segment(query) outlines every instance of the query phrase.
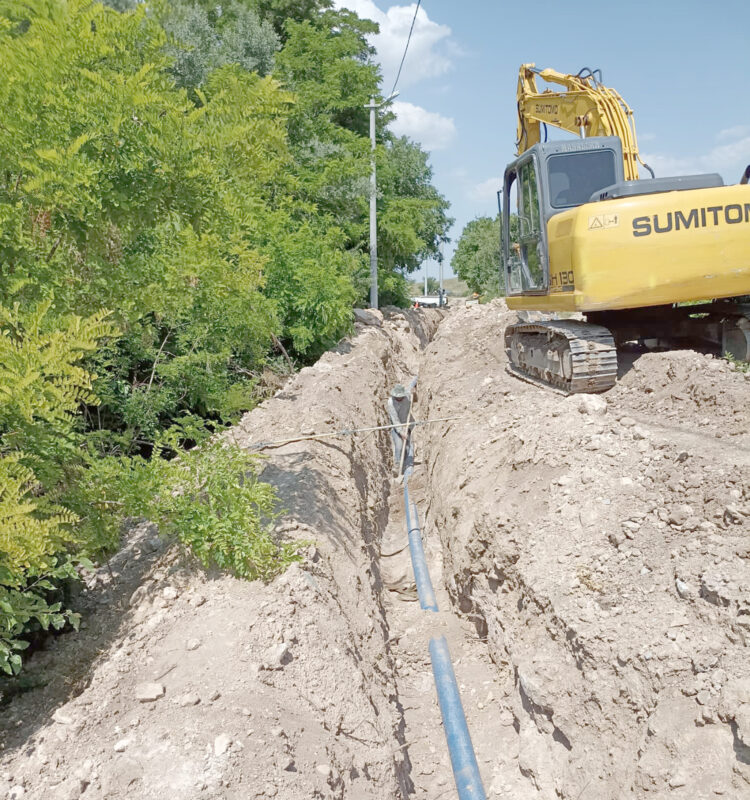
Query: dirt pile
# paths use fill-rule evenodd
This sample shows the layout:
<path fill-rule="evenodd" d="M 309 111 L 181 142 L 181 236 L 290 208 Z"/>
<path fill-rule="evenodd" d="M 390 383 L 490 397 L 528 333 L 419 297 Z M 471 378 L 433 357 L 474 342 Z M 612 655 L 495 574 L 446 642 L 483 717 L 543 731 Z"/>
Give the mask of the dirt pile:
<path fill-rule="evenodd" d="M 306 561 L 266 586 L 203 573 L 173 549 L 166 552 L 152 528 L 134 533 L 127 554 L 91 589 L 90 602 L 100 610 L 87 616 L 87 629 L 77 637 L 62 637 L 32 660 L 30 673 L 47 686 L 16 698 L 4 714 L 4 753 L 0 770 L 0 796 L 35 798 L 247 798 L 379 798 L 404 796 L 411 788 L 404 750 L 403 721 L 381 597 L 379 542 L 385 524 L 390 483 L 387 433 L 298 442 L 267 450 L 264 478 L 277 486 L 285 513 L 278 532 L 310 542 Z M 357 318 L 357 335 L 300 373 L 272 398 L 243 419 L 232 435 L 240 445 L 285 438 L 300 432 L 331 431 L 386 423 L 384 402 L 390 386 L 416 370 L 420 350 L 438 326 L 438 312 L 394 314 L 386 322 L 377 314 Z"/>
<path fill-rule="evenodd" d="M 416 429 L 416 470 L 410 481 L 441 613 L 429 615 L 418 608 L 408 553 L 401 490 L 391 477 L 390 440 L 384 431 L 267 447 L 264 477 L 277 487 L 285 511 L 278 534 L 306 542 L 306 559 L 267 586 L 204 573 L 162 543 L 148 524 L 133 530 L 127 548 L 91 582 L 86 629 L 79 637 L 61 637 L 31 661 L 30 680 L 46 685 L 15 699 L 3 714 L 5 752 L 0 767 L 0 796 L 97 800 L 122 797 L 234 798 L 431 800 L 454 792 L 427 651 L 430 635 L 446 635 L 488 797 L 582 800 L 743 798 L 750 795 L 750 677 L 750 379 L 721 361 L 690 352 L 624 353 L 618 385 L 604 396 L 563 396 L 523 383 L 504 372 L 503 327 L 516 316 L 499 303 L 456 309 L 437 327 L 440 312 L 357 314 L 357 335 L 304 370 L 230 433 L 244 447 L 304 434 L 384 424 L 388 387 L 419 371 L 417 419 L 457 416 L 455 421 Z"/>
<path fill-rule="evenodd" d="M 750 381 L 719 361 L 692 353 L 663 353 L 623 358 L 620 384 L 605 396 L 568 398 L 516 381 L 504 372 L 503 331 L 511 315 L 499 304 L 457 312 L 447 319 L 426 352 L 420 374 L 425 416 L 464 415 L 427 443 L 430 507 L 426 526 L 441 535 L 447 585 L 456 606 L 472 620 L 487 643 L 504 682 L 504 702 L 512 711 L 518 744 L 508 773 L 522 775 L 525 783 L 508 796 L 529 798 L 740 797 L 750 795 L 750 681 L 747 668 L 750 616 Z"/>

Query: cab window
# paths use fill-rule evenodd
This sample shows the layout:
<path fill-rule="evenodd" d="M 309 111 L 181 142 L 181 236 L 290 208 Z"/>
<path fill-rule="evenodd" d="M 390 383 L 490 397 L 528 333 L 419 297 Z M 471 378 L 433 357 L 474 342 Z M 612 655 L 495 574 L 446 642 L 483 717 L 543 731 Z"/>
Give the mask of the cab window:
<path fill-rule="evenodd" d="M 598 150 L 598 151 L 552 155 L 547 159 L 549 183 L 550 201 L 553 208 L 569 208 L 589 202 L 592 195 L 604 188 L 616 183 L 615 153 L 611 150 Z"/>

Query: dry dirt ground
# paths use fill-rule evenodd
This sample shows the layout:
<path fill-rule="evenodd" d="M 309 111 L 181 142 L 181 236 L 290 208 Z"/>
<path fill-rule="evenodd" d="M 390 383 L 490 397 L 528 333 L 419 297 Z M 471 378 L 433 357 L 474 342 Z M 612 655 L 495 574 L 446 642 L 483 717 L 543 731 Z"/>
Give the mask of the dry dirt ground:
<path fill-rule="evenodd" d="M 505 373 L 501 334 L 512 315 L 497 303 L 450 311 L 393 313 L 358 324 L 355 334 L 242 420 L 231 436 L 243 446 L 308 431 L 330 431 L 384 423 L 389 386 L 419 373 L 418 419 L 458 415 L 454 422 L 418 428 L 411 496 L 419 508 L 427 557 L 441 612 L 427 615 L 415 601 L 400 485 L 392 480 L 388 435 L 380 432 L 268 448 L 264 477 L 277 486 L 285 512 L 278 535 L 306 540 L 306 559 L 266 586 L 204 572 L 144 523 L 129 532 L 126 547 L 83 593 L 86 630 L 54 639 L 30 660 L 28 678 L 40 684 L 3 707 L 0 798 L 275 798 L 279 800 L 454 797 L 455 791 L 432 680 L 426 641 L 436 632 L 447 636 L 488 797 L 590 800 L 625 798 L 748 798 L 750 790 L 750 381 L 719 360 L 689 352 L 625 354 L 617 387 L 602 397 L 567 398 L 520 382 Z"/>
<path fill-rule="evenodd" d="M 496 754 L 495 774 L 507 783 L 510 798 L 750 798 L 750 398 L 750 381 L 721 361 L 691 352 L 625 354 L 618 386 L 602 397 L 564 397 L 515 380 L 504 372 L 503 329 L 511 315 L 496 304 L 495 309 L 473 307 L 446 319 L 421 363 L 423 413 L 430 416 L 463 415 L 423 446 L 429 483 L 428 528 L 440 536 L 447 584 L 453 602 L 485 638 L 501 684 L 500 706 L 510 711 L 515 735 L 510 749 Z"/>

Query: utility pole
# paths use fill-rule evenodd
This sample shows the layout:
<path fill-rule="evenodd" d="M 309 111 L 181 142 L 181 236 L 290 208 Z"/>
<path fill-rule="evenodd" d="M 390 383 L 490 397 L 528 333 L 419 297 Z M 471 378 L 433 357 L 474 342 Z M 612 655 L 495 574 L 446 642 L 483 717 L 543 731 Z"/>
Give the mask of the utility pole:
<path fill-rule="evenodd" d="M 443 271 L 444 249 L 444 244 L 441 240 L 439 251 L 439 287 L 442 296 L 443 284 Z"/>
<path fill-rule="evenodd" d="M 439 307 L 443 307 L 443 273 L 444 265 L 443 267 L 444 253 L 444 244 L 441 240 L 439 250 L 439 290 L 438 294 L 439 300 Z"/>
<path fill-rule="evenodd" d="M 428 280 L 427 261 L 423 262 L 424 274 L 424 296 L 426 297 L 428 293 Z"/>
<path fill-rule="evenodd" d="M 369 221 L 370 253 L 370 307 L 378 309 L 378 267 L 377 244 L 377 190 L 376 167 L 376 110 L 389 103 L 397 96 L 399 92 L 395 92 L 379 104 L 375 102 L 375 97 L 371 96 L 369 105 L 365 106 L 370 112 L 371 169 L 370 186 Z"/>
<path fill-rule="evenodd" d="M 377 251 L 377 191 L 376 168 L 376 111 L 378 107 L 375 102 L 375 98 L 371 96 L 369 105 L 370 113 L 371 166 L 369 216 L 370 258 L 370 307 L 378 309 L 378 274 Z"/>

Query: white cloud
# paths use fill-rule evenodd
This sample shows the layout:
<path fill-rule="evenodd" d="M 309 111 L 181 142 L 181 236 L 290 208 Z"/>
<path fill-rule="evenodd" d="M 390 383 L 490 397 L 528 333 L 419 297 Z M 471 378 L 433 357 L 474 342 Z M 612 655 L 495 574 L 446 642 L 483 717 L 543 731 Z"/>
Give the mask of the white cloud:
<path fill-rule="evenodd" d="M 406 136 L 420 143 L 427 151 L 443 149 L 450 145 L 456 137 L 457 133 L 454 120 L 407 102 L 397 101 L 392 104 L 392 109 L 397 118 L 389 124 L 392 132 L 398 136 Z"/>
<path fill-rule="evenodd" d="M 730 141 L 750 136 L 750 125 L 737 125 L 721 130 L 716 137 L 718 141 Z"/>
<path fill-rule="evenodd" d="M 484 203 L 490 203 L 497 204 L 497 193 L 502 187 L 502 177 L 493 177 L 475 185 L 469 189 L 468 194 L 469 198 L 477 202 Z"/>
<path fill-rule="evenodd" d="M 419 8 L 399 84 L 400 87 L 408 87 L 424 79 L 442 76 L 452 69 L 452 59 L 458 52 L 458 47 L 450 40 L 451 28 L 437 23 L 430 19 L 424 8 Z M 361 17 L 373 20 L 379 24 L 380 32 L 367 39 L 377 49 L 377 58 L 382 68 L 385 91 L 389 91 L 396 77 L 414 15 L 416 4 L 391 6 L 384 12 L 371 0 L 335 0 L 335 7 L 344 7 L 354 11 Z"/>
<path fill-rule="evenodd" d="M 658 177 L 663 176 L 683 175 L 716 172 L 721 173 L 725 180 L 730 183 L 737 181 L 750 160 L 750 126 L 739 125 L 719 131 L 716 137 L 718 143 L 705 154 L 686 157 L 675 157 L 658 152 L 642 154 L 642 159 L 654 169 Z"/>

